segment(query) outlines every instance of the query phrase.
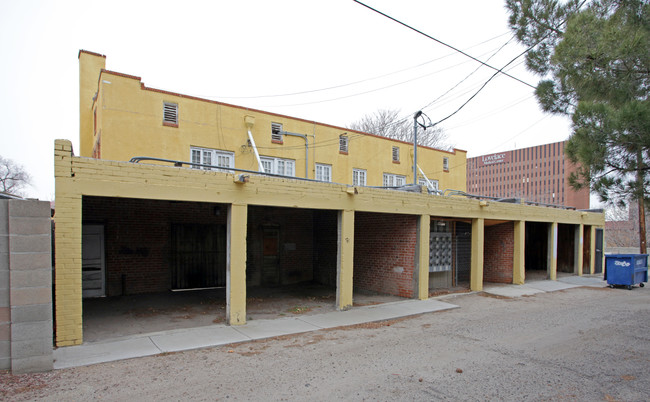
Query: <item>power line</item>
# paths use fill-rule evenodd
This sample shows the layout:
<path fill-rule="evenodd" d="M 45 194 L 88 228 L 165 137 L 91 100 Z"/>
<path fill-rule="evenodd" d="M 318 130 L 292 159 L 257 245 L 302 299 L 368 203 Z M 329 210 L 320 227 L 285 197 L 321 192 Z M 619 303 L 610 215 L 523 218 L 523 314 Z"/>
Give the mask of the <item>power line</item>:
<path fill-rule="evenodd" d="M 498 69 L 478 59 L 459 49 L 448 44 L 413 27 L 384 13 L 361 2 L 357 0 L 352 0 L 357 3 L 387 18 L 430 39 L 457 52 L 494 70 L 498 73 L 505 75 L 523 84 L 535 89 L 536 87 L 518 78 L 506 73 L 502 71 L 504 69 Z"/>

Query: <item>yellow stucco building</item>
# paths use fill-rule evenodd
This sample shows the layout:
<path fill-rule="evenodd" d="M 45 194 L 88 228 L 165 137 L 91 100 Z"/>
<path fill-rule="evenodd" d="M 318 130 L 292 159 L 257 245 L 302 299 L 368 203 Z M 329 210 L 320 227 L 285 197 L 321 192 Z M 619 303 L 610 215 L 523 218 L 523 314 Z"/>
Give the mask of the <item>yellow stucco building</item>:
<path fill-rule="evenodd" d="M 255 171 L 260 170 L 260 165 L 268 173 L 346 184 L 358 184 L 370 186 L 397 186 L 413 183 L 413 144 L 389 139 L 348 129 L 146 87 L 138 77 L 105 70 L 105 56 L 81 50 L 79 54 L 80 68 L 80 155 L 111 160 L 127 161 L 136 156 L 143 156 Z M 424 175 L 419 172 L 417 182 L 424 183 L 425 176 L 440 189 L 465 190 L 466 164 L 466 152 L 459 150 L 450 152 L 424 147 L 418 147 L 418 164 Z"/>
<path fill-rule="evenodd" d="M 429 192 L 424 186 L 396 192 L 396 187 L 413 182 L 410 145 L 332 126 L 146 88 L 139 78 L 103 70 L 105 58 L 82 50 L 80 57 L 81 155 L 75 155 L 69 140 L 55 141 L 56 214 L 55 253 L 55 337 L 57 346 L 77 345 L 83 341 L 83 304 L 86 297 L 131 295 L 206 287 L 225 287 L 225 318 L 230 325 L 246 324 L 246 294 L 249 287 L 273 287 L 310 282 L 335 289 L 337 310 L 351 309 L 356 291 L 367 291 L 426 300 L 432 288 L 464 286 L 479 292 L 485 282 L 522 284 L 533 269 L 554 280 L 558 272 L 581 275 L 598 271 L 603 264 L 596 237 L 604 225 L 603 212 L 550 208 Z M 421 148 L 419 165 L 429 179 L 438 180 L 439 189 L 465 190 L 465 151 L 447 152 Z M 137 156 L 164 159 L 172 162 L 146 160 L 130 161 Z"/>

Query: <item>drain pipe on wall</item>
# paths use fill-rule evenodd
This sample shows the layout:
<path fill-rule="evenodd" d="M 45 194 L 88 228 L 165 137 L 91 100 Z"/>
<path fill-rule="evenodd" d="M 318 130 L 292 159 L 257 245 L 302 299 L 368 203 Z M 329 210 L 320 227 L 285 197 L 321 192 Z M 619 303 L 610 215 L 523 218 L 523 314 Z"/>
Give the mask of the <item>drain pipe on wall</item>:
<path fill-rule="evenodd" d="M 258 171 L 263 173 L 264 171 L 260 157 L 253 137 L 251 131 L 253 126 L 255 122 L 255 118 L 252 116 L 245 116 L 245 123 L 247 128 L 248 138 L 254 151 L 258 164 Z"/>
<path fill-rule="evenodd" d="M 288 132 L 286 131 L 281 131 L 280 134 L 285 135 L 304 138 L 305 142 L 305 178 L 308 178 L 308 172 L 309 166 L 308 159 L 309 161 L 308 154 L 308 142 L 307 135 Z"/>

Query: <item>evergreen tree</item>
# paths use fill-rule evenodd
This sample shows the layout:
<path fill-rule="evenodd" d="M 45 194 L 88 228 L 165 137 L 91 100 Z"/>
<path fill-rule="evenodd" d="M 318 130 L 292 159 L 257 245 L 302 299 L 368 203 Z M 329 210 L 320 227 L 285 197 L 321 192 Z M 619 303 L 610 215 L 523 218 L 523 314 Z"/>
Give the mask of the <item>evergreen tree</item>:
<path fill-rule="evenodd" d="M 622 204 L 631 198 L 639 201 L 640 250 L 646 253 L 644 204 L 648 203 L 650 193 L 650 2 L 646 0 L 570 0 L 561 4 L 556 0 L 507 0 L 506 5 L 510 13 L 510 25 L 520 41 L 531 49 L 527 55 L 527 67 L 543 77 L 536 90 L 538 100 L 544 111 L 571 116 L 573 131 L 565 149 L 571 161 L 580 163 L 580 168 L 568 180 L 574 188 L 590 187 L 605 203 Z"/>

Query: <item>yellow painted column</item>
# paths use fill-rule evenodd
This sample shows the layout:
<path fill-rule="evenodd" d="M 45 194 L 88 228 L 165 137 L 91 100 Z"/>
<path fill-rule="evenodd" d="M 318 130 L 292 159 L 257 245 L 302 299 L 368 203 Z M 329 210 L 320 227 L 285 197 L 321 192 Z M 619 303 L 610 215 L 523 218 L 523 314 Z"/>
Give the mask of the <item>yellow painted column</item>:
<path fill-rule="evenodd" d="M 351 308 L 353 304 L 353 274 L 354 230 L 354 210 L 341 210 L 338 215 L 338 250 L 337 273 L 337 281 L 336 304 L 338 310 L 347 310 Z"/>
<path fill-rule="evenodd" d="M 483 272 L 484 250 L 484 218 L 476 218 L 472 220 L 471 243 L 471 263 L 470 286 L 471 291 L 483 291 Z"/>
<path fill-rule="evenodd" d="M 430 223 L 431 219 L 430 215 L 421 215 L 418 219 L 418 235 L 416 247 L 416 264 L 414 272 L 414 277 L 417 294 L 417 299 L 424 300 L 428 299 L 429 289 L 429 270 L 430 236 Z"/>
<path fill-rule="evenodd" d="M 590 225 L 590 252 L 589 254 L 590 258 L 589 265 L 589 274 L 594 274 L 595 272 L 596 254 L 596 227 L 592 225 L 591 227 Z"/>
<path fill-rule="evenodd" d="M 71 165 L 72 147 L 71 142 L 66 140 L 56 140 L 55 145 L 55 194 L 56 198 L 55 221 L 55 309 L 54 314 L 56 322 L 55 344 L 59 347 L 82 344 L 83 338 L 82 301 L 82 196 L 75 189 Z"/>
<path fill-rule="evenodd" d="M 525 282 L 525 221 L 514 221 L 514 240 L 513 282 L 515 284 L 523 285 Z"/>
<path fill-rule="evenodd" d="M 246 262 L 247 210 L 247 205 L 243 204 L 231 204 L 228 210 L 228 225 L 227 270 L 227 285 L 226 294 L 227 304 L 226 317 L 229 325 L 242 325 L 246 323 Z"/>
<path fill-rule="evenodd" d="M 557 280 L 557 265 L 558 243 L 557 245 L 558 237 L 558 222 L 552 222 L 550 228 L 548 235 L 548 256 L 547 260 L 548 266 L 548 276 L 550 280 Z"/>
<path fill-rule="evenodd" d="M 576 228 L 575 236 L 574 253 L 574 272 L 579 276 L 583 276 L 583 271 L 584 255 L 583 257 L 584 249 L 584 226 L 581 222 Z"/>

